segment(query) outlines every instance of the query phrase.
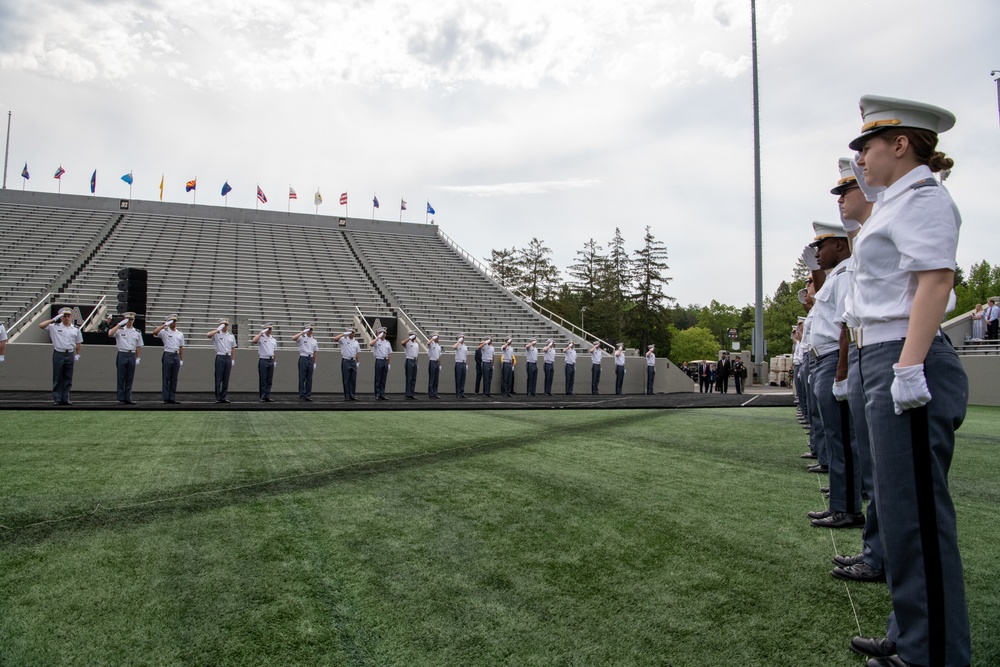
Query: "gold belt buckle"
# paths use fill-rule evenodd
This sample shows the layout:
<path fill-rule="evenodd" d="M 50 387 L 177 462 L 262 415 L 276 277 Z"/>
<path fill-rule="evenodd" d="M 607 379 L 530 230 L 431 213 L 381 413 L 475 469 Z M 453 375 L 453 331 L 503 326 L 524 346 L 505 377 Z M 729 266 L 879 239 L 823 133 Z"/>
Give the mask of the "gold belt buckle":
<path fill-rule="evenodd" d="M 860 327 L 856 328 L 852 328 L 851 330 L 853 341 L 858 349 L 861 349 L 863 346 L 863 329 Z"/>

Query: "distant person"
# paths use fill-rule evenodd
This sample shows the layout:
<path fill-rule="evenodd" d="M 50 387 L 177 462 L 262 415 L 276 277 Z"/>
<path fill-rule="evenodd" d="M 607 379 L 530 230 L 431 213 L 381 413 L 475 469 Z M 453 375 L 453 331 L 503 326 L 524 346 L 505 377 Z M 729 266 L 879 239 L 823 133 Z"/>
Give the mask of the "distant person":
<path fill-rule="evenodd" d="M 984 340 L 986 335 L 985 312 L 981 304 L 976 303 L 972 318 L 972 338 L 976 340 Z"/>
<path fill-rule="evenodd" d="M 514 354 L 513 338 L 508 336 L 503 344 L 501 348 L 502 357 L 501 376 L 501 392 L 503 396 L 511 396 L 513 390 Z"/>
<path fill-rule="evenodd" d="M 478 346 L 474 353 L 475 378 L 474 389 L 474 393 L 479 394 L 483 378 L 482 355 L 482 347 Z"/>
<path fill-rule="evenodd" d="M 312 386 L 314 373 L 317 367 L 317 360 L 318 342 L 314 335 L 314 324 L 310 323 L 304 326 L 302 330 L 292 336 L 292 340 L 297 343 L 299 355 L 298 360 L 298 396 L 300 401 L 311 402 Z"/>
<path fill-rule="evenodd" d="M 603 352 L 598 341 L 594 341 L 592 346 L 589 350 L 591 358 L 591 391 L 592 395 L 599 395 L 599 386 L 601 374 L 601 364 L 603 356 Z"/>
<path fill-rule="evenodd" d="M 107 333 L 112 327 L 114 323 L 112 314 L 109 313 L 103 321 L 98 324 L 98 333 Z"/>
<path fill-rule="evenodd" d="M 344 397 L 345 401 L 356 401 L 356 390 L 358 366 L 358 356 L 360 352 L 360 344 L 356 339 L 356 330 L 352 327 L 333 337 L 334 342 L 338 343 L 341 355 L 341 369 Z"/>
<path fill-rule="evenodd" d="M 483 394 L 487 397 L 491 397 L 491 387 L 493 371 L 494 357 L 494 349 L 492 345 L 492 338 L 487 338 L 479 344 L 478 349 L 481 355 L 482 381 Z"/>
<path fill-rule="evenodd" d="M 708 366 L 708 376 L 707 381 L 708 393 L 713 393 L 718 383 L 718 373 L 716 363 L 710 363 Z"/>
<path fill-rule="evenodd" d="M 729 379 L 732 373 L 732 365 L 727 353 L 723 352 L 717 365 L 718 385 L 717 389 L 722 393 L 728 393 Z"/>
<path fill-rule="evenodd" d="M 465 343 L 465 338 L 464 334 L 460 334 L 452 347 L 455 352 L 455 364 L 454 368 L 455 376 L 456 398 L 462 399 L 466 398 L 465 393 L 465 388 L 467 372 L 467 365 L 468 347 Z"/>
<path fill-rule="evenodd" d="M 206 333 L 206 337 L 212 339 L 216 351 L 214 380 L 215 384 L 215 403 L 232 403 L 228 398 L 228 389 L 232 368 L 235 364 L 235 350 L 237 346 L 236 339 L 229 331 L 229 320 L 221 317 L 216 328 Z"/>
<path fill-rule="evenodd" d="M 404 343 L 405 365 L 405 399 L 410 400 L 416 400 L 415 394 L 415 390 L 417 375 L 417 361 L 419 354 L 419 344 L 416 339 L 416 333 L 411 331 Z"/>
<path fill-rule="evenodd" d="M 439 399 L 440 360 L 442 352 L 441 346 L 439 342 L 440 336 L 439 332 L 432 332 L 432 334 L 426 342 L 428 350 L 428 395 L 429 399 Z"/>
<path fill-rule="evenodd" d="M 3 324 L 0 322 L 0 363 L 5 362 L 5 353 L 8 337 L 7 332 Z"/>
<path fill-rule="evenodd" d="M 649 344 L 645 355 L 646 365 L 646 394 L 651 396 L 654 392 L 655 366 L 656 361 L 655 352 L 655 345 Z"/>
<path fill-rule="evenodd" d="M 272 388 L 274 372 L 276 364 L 275 355 L 277 344 L 277 340 L 273 335 L 274 324 L 268 321 L 253 338 L 251 342 L 258 346 L 259 402 L 274 402 L 270 397 Z"/>
<path fill-rule="evenodd" d="M 567 346 L 563 350 L 564 355 L 565 391 L 566 395 L 573 395 L 575 375 L 575 368 L 577 357 L 577 353 L 575 349 L 575 342 L 569 341 Z"/>
<path fill-rule="evenodd" d="M 538 355 L 537 342 L 537 338 L 532 338 L 525 346 L 526 372 L 526 394 L 530 396 L 536 396 L 536 391 L 538 370 L 537 365 Z"/>
<path fill-rule="evenodd" d="M 387 331 L 385 327 L 379 327 L 376 332 L 376 336 L 369 343 L 374 359 L 374 391 L 376 400 L 387 400 L 385 393 L 386 386 L 389 369 L 391 368 L 391 345 L 386 338 L 387 336 Z"/>
<path fill-rule="evenodd" d="M 136 314 L 132 312 L 125 312 L 121 321 L 108 330 L 108 336 L 115 339 L 117 348 L 116 363 L 117 387 L 117 399 L 119 404 L 135 405 L 132 399 L 132 390 L 136 366 L 140 364 L 141 349 L 143 344 L 142 335 L 134 326 Z"/>
<path fill-rule="evenodd" d="M 548 338 L 543 352 L 544 395 L 552 396 L 552 390 L 554 378 L 554 366 L 556 354 L 554 338 Z"/>
<path fill-rule="evenodd" d="M 994 298 L 989 298 L 985 316 L 987 336 L 985 337 L 989 340 L 997 340 L 1000 335 L 1000 307 L 996 303 Z"/>
<path fill-rule="evenodd" d="M 57 405 L 72 405 L 70 398 L 74 366 L 79 359 L 83 339 L 80 329 L 73 324 L 72 317 L 73 311 L 69 308 L 61 308 L 58 312 L 57 317 L 39 323 L 40 328 L 48 331 L 53 347 L 53 402 Z"/>
<path fill-rule="evenodd" d="M 164 322 L 153 330 L 153 335 L 161 339 L 163 343 L 163 352 L 161 360 L 162 372 L 161 398 L 165 404 L 177 404 L 176 393 L 179 376 L 179 371 L 183 363 L 184 334 L 175 326 L 179 316 L 175 313 L 167 315 Z"/>
<path fill-rule="evenodd" d="M 710 363 L 706 361 L 699 362 L 699 387 L 700 393 L 710 393 L 710 383 L 709 381 L 711 368 Z"/>
<path fill-rule="evenodd" d="M 736 394 L 742 394 L 745 381 L 747 377 L 747 370 L 741 359 L 740 355 L 735 355 L 733 363 L 733 375 Z"/>
<path fill-rule="evenodd" d="M 623 392 L 623 385 L 625 374 L 625 360 L 624 347 L 623 343 L 618 343 L 614 352 L 615 370 L 615 394 L 620 396 Z"/>

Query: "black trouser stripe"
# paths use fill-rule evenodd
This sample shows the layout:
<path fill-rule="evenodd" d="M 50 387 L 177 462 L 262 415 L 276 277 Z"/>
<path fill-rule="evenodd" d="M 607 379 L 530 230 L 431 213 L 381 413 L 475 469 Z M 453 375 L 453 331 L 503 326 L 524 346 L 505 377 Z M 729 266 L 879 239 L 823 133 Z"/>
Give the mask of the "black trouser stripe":
<path fill-rule="evenodd" d="M 858 493 L 855 487 L 855 463 L 853 455 L 851 432 L 851 418 L 848 401 L 839 401 L 842 441 L 844 454 L 846 478 L 846 507 L 848 513 L 856 514 L 861 512 L 861 507 L 854 506 L 854 500 Z"/>
<path fill-rule="evenodd" d="M 929 635 L 928 640 L 930 666 L 944 665 L 946 656 L 943 569 L 939 541 L 929 438 L 928 413 L 926 406 L 910 409 L 912 447 L 919 528 L 921 539 L 926 586 Z"/>

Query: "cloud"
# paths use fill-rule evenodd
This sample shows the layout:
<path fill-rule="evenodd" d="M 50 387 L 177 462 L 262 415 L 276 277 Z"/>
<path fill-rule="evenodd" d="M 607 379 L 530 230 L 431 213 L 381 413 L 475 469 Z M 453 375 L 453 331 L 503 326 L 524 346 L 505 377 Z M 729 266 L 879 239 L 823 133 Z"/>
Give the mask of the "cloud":
<path fill-rule="evenodd" d="M 598 178 L 581 179 L 577 178 L 571 178 L 562 180 L 502 183 L 490 185 L 449 186 L 436 186 L 438 190 L 476 197 L 517 196 L 528 195 L 537 195 L 570 190 L 589 189 L 600 185 L 602 181 Z"/>
<path fill-rule="evenodd" d="M 750 56 L 742 55 L 735 59 L 731 59 L 720 53 L 714 52 L 703 52 L 699 57 L 699 64 L 705 68 L 711 70 L 725 78 L 732 79 L 747 71 L 751 64 Z"/>

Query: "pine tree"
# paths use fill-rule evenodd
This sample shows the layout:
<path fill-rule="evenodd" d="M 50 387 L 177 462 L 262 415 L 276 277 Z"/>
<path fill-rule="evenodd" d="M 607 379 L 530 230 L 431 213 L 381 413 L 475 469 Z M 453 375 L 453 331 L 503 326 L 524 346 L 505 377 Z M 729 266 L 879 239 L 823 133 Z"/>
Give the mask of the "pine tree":
<path fill-rule="evenodd" d="M 655 239 L 651 232 L 647 225 L 642 249 L 634 251 L 635 263 L 636 289 L 633 296 L 636 305 L 630 312 L 629 322 L 631 331 L 642 349 L 651 342 L 665 349 L 669 347 L 668 321 L 666 308 L 674 302 L 672 298 L 664 294 L 663 289 L 671 279 L 665 275 L 667 268 L 667 250 L 663 243 Z"/>
<path fill-rule="evenodd" d="M 515 260 L 520 274 L 520 289 L 524 292 L 534 301 L 551 298 L 559 281 L 559 270 L 551 260 L 552 250 L 544 246 L 544 242 L 533 237 L 528 246 L 518 250 Z"/>

